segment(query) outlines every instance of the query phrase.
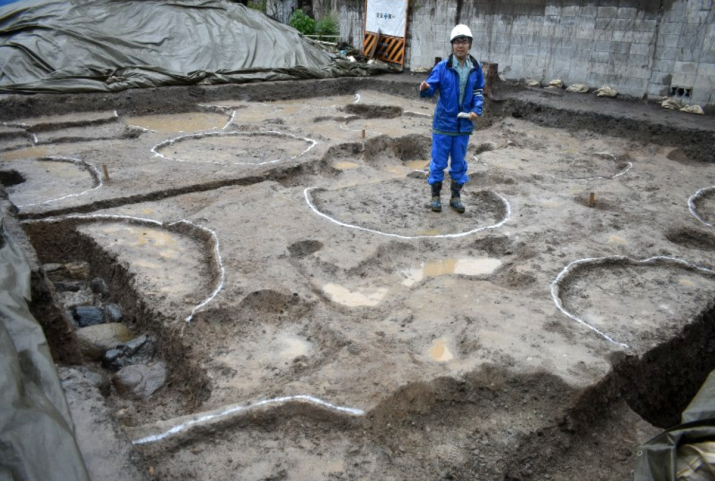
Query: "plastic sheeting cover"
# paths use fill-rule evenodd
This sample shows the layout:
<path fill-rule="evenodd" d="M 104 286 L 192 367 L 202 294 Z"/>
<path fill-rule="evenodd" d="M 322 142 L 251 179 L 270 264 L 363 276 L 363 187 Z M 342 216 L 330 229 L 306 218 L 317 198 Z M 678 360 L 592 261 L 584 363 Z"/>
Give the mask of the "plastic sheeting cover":
<path fill-rule="evenodd" d="M 691 476 L 677 470 L 685 465 L 682 458 L 687 457 L 688 464 L 699 464 L 704 467 L 703 463 L 708 464 L 708 458 L 713 456 L 712 452 L 699 459 L 695 456 L 690 456 L 684 448 L 689 445 L 712 448 L 712 444 L 706 442 L 715 440 L 715 370 L 708 377 L 696 396 L 682 414 L 681 419 L 682 424 L 676 426 L 658 435 L 643 445 L 638 452 L 634 474 L 635 481 L 674 481 L 684 479 L 692 480 L 699 479 L 712 479 L 712 477 L 698 478 L 702 473 L 695 473 Z"/>
<path fill-rule="evenodd" d="M 362 76 L 381 72 L 383 68 L 339 60 L 302 36 L 294 29 L 271 19 L 260 12 L 226 0 L 133 1 L 129 0 L 23 0 L 0 7 L 0 92 L 73 92 L 108 91 L 173 85 L 234 83 L 247 81 Z"/>
<path fill-rule="evenodd" d="M 75 440 L 72 421 L 42 329 L 30 312 L 26 302 L 30 296 L 30 269 L 21 252 L 4 231 L 0 212 L 0 407 L 0 479 L 31 481 L 71 481 L 88 480 L 84 464 Z"/>

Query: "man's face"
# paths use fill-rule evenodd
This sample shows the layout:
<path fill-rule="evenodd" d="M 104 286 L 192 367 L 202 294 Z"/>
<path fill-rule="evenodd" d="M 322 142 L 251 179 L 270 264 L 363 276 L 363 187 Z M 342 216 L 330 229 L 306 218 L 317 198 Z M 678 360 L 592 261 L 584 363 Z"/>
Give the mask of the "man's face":
<path fill-rule="evenodd" d="M 466 38 L 461 38 L 455 40 L 452 44 L 453 52 L 457 58 L 462 59 L 466 58 L 468 54 L 470 47 L 470 41 Z"/>

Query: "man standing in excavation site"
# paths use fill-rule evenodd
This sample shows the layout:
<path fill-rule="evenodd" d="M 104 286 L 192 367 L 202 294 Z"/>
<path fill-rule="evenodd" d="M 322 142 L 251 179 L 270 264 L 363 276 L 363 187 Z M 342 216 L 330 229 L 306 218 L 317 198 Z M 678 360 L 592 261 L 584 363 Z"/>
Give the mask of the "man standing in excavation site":
<path fill-rule="evenodd" d="M 428 79 L 420 84 L 420 96 L 430 98 L 439 90 L 439 97 L 433 119 L 433 133 L 432 156 L 428 181 L 431 187 L 432 198 L 428 206 L 433 212 L 440 212 L 442 208 L 440 198 L 444 172 L 450 158 L 451 197 L 450 206 L 459 213 L 463 213 L 465 208 L 460 199 L 460 193 L 463 186 L 469 179 L 467 173 L 468 165 L 465 159 L 469 138 L 473 130 L 473 121 L 482 114 L 484 79 L 480 63 L 469 54 L 473 39 L 470 29 L 465 25 L 460 24 L 454 27 L 451 33 L 452 54 L 434 67 Z"/>

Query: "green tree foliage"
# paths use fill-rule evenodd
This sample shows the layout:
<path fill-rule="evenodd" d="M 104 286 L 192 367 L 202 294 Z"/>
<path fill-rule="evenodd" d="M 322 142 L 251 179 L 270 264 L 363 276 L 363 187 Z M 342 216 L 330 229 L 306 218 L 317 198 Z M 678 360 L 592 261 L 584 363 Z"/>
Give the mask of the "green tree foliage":
<path fill-rule="evenodd" d="M 252 9 L 260 11 L 264 13 L 266 12 L 266 0 L 250 0 L 247 2 L 247 6 Z"/>
<path fill-rule="evenodd" d="M 315 25 L 315 34 L 320 36 L 321 38 L 324 36 L 337 36 L 340 34 L 339 29 L 338 19 L 334 14 L 330 13 L 319 20 Z M 334 38 L 327 40 L 335 40 Z"/>
<path fill-rule="evenodd" d="M 290 16 L 289 22 L 290 26 L 294 28 L 304 35 L 312 35 L 315 30 L 315 21 L 311 18 L 306 15 L 302 10 L 298 9 Z"/>

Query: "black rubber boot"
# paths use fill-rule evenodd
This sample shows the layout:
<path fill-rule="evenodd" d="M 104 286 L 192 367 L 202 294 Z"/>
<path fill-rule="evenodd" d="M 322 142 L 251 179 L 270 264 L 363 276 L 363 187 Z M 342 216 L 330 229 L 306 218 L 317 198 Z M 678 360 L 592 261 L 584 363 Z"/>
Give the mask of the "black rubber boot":
<path fill-rule="evenodd" d="M 429 208 L 435 212 L 441 212 L 442 208 L 440 198 L 440 194 L 442 187 L 442 182 L 437 182 L 431 185 L 431 191 L 432 195 L 431 202 L 427 203 L 427 208 Z"/>
<path fill-rule="evenodd" d="M 453 179 L 451 182 L 451 194 L 450 205 L 453 209 L 459 213 L 464 213 L 466 209 L 464 205 L 461 202 L 460 194 L 463 184 L 461 185 L 457 184 Z"/>

